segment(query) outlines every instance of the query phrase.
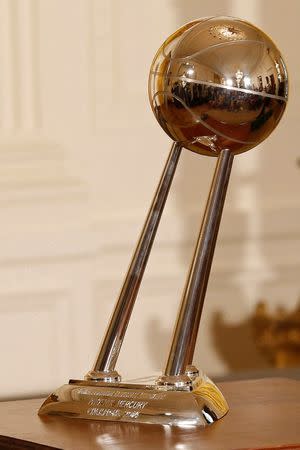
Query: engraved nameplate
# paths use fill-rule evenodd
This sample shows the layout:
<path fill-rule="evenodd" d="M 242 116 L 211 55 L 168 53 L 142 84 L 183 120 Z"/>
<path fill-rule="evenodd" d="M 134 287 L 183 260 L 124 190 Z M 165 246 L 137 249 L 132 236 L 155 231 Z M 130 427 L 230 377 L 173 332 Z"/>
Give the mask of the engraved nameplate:
<path fill-rule="evenodd" d="M 149 402 L 153 403 L 156 401 L 162 400 L 166 397 L 165 393 L 129 390 L 107 389 L 102 388 L 99 392 L 99 388 L 81 388 L 76 391 L 76 393 L 82 400 L 87 401 L 88 405 L 86 412 L 87 415 L 96 416 L 103 419 L 110 417 L 116 419 L 126 418 L 135 419 L 139 417 L 140 411 L 145 409 L 149 404 Z"/>
<path fill-rule="evenodd" d="M 213 422 L 227 412 L 227 405 L 223 404 L 223 399 L 215 386 L 205 382 L 205 388 L 202 396 L 199 388 L 196 392 L 162 390 L 154 385 L 132 385 L 123 383 L 109 384 L 86 381 L 72 381 L 68 385 L 63 386 L 49 396 L 40 409 L 39 415 L 50 414 L 61 415 L 69 417 L 98 420 L 106 420 L 130 422 L 155 423 L 177 425 L 187 424 L 193 426 L 206 425 Z M 217 404 L 217 414 L 211 412 L 216 410 Z"/>

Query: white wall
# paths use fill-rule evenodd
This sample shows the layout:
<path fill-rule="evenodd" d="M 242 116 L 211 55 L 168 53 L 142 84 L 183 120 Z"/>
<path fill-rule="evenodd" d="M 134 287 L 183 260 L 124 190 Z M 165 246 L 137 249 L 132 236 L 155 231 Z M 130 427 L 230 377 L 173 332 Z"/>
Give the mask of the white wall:
<path fill-rule="evenodd" d="M 230 370 L 232 355 L 241 359 L 246 349 L 230 346 L 244 333 L 239 324 L 247 319 L 257 300 L 264 296 L 273 304 L 283 303 L 293 307 L 299 292 L 300 243 L 299 238 L 299 199 L 300 173 L 295 163 L 300 151 L 296 145 L 296 112 L 299 108 L 299 65 L 294 38 L 300 6 L 298 0 L 286 0 L 285 21 L 279 3 L 272 1 L 205 1 L 153 0 L 142 4 L 135 0 L 0 0 L 0 240 L 0 348 L 2 367 L 0 394 L 2 398 L 46 392 L 64 383 L 70 378 L 82 377 L 91 367 L 102 337 L 170 145 L 169 139 L 158 126 L 148 105 L 147 80 L 149 65 L 158 46 L 179 25 L 198 16 L 229 14 L 249 19 L 271 34 L 288 61 L 292 82 L 290 107 L 279 127 L 261 147 L 236 158 L 205 308 L 195 360 L 207 373 L 220 374 Z M 184 281 L 204 206 L 215 161 L 186 152 L 183 155 L 121 355 L 118 368 L 124 376 L 133 377 L 152 374 L 164 365 Z"/>

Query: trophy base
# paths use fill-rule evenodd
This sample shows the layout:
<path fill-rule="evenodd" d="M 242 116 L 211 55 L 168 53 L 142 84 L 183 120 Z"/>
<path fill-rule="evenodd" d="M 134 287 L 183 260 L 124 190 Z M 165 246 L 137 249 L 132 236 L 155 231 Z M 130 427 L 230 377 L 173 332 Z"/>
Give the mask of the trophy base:
<path fill-rule="evenodd" d="M 98 420 L 144 423 L 180 426 L 184 427 L 191 426 L 206 426 L 223 417 L 228 412 L 228 405 L 222 394 L 213 382 L 205 376 L 198 376 L 187 389 L 180 389 L 169 386 L 163 385 L 120 383 L 104 383 L 93 381 L 70 380 L 69 384 L 63 385 L 46 399 L 39 411 L 39 415 L 59 415 L 65 417 Z"/>

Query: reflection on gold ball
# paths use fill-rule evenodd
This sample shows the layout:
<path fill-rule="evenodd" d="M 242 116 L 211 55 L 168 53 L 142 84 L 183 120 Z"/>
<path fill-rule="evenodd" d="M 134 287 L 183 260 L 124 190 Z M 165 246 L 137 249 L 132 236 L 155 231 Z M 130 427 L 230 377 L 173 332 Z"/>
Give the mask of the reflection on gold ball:
<path fill-rule="evenodd" d="M 246 151 L 257 145 L 267 137 L 277 125 L 285 109 L 288 93 L 288 80 L 287 69 L 280 53 L 272 41 L 265 33 L 246 21 L 229 17 L 212 17 L 196 20 L 182 27 L 167 39 L 159 49 L 152 63 L 149 79 L 149 96 L 153 111 L 160 125 L 173 140 L 181 143 L 186 148 L 198 153 L 215 156 L 225 147 L 236 154 Z"/>

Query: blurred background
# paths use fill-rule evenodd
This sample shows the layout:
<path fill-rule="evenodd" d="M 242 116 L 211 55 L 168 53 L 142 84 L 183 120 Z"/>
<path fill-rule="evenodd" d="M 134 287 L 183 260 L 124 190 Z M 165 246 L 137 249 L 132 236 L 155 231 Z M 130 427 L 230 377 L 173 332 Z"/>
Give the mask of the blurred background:
<path fill-rule="evenodd" d="M 279 126 L 266 142 L 235 160 L 195 354 L 195 363 L 209 375 L 216 377 L 300 366 L 300 275 L 300 174 L 297 132 L 300 101 L 299 51 L 296 37 L 299 26 L 300 0 L 287 0 L 283 3 L 270 0 L 155 0 L 150 2 L 111 0 L 0 0 L 0 269 L 0 346 L 1 362 L 0 395 L 2 399 L 30 396 L 48 392 L 73 378 L 82 378 L 92 366 L 171 144 L 169 139 L 156 122 L 149 105 L 147 94 L 148 71 L 154 54 L 165 38 L 185 22 L 203 16 L 230 15 L 249 20 L 270 34 L 284 56 L 290 73 L 290 98 L 287 110 Z M 215 163 L 214 159 L 184 151 L 178 169 L 121 354 L 118 369 L 125 379 L 160 373 L 165 364 L 182 290 L 195 243 Z"/>

